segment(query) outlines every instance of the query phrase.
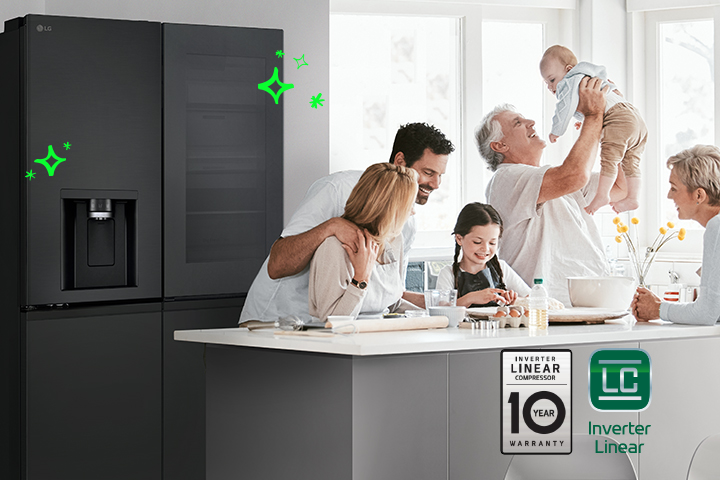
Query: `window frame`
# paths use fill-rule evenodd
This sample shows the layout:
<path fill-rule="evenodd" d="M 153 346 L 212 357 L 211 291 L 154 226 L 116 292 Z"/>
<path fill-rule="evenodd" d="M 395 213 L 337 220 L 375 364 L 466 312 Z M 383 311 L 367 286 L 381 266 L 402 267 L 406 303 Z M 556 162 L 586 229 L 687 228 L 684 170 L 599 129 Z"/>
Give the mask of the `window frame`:
<path fill-rule="evenodd" d="M 649 245 L 656 236 L 657 228 L 665 222 L 662 216 L 662 202 L 656 201 L 667 196 L 669 184 L 661 185 L 661 181 L 666 159 L 661 154 L 659 134 L 660 130 L 661 92 L 658 71 L 660 64 L 660 24 L 696 20 L 712 20 L 714 27 L 714 73 L 715 79 L 720 78 L 720 13 L 720 7 L 691 7 L 639 12 L 632 13 L 635 30 L 632 37 L 635 45 L 644 45 L 646 48 L 633 48 L 632 62 L 640 67 L 633 70 L 643 76 L 645 82 L 635 79 L 635 92 L 642 95 L 645 106 L 645 118 L 649 136 L 642 168 L 643 175 L 642 200 L 639 215 L 648 219 L 640 233 L 640 245 Z M 674 241 L 667 243 L 657 255 L 657 260 L 671 260 L 702 261 L 702 239 L 704 228 L 688 229 L 684 242 Z M 720 142 L 720 95 L 720 82 L 716 80 L 714 85 L 715 107 L 714 144 Z M 645 87 L 643 96 L 641 89 Z"/>

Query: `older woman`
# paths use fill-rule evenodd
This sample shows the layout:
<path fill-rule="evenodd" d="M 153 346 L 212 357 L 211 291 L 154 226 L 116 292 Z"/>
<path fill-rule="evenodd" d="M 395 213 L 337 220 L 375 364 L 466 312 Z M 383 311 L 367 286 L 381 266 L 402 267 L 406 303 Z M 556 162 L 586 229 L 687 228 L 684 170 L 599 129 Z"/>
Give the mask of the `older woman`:
<path fill-rule="evenodd" d="M 417 173 L 413 169 L 388 163 L 371 165 L 363 174 L 347 200 L 343 217 L 364 230 L 358 233 L 360 245 L 357 252 L 343 244 L 334 236 L 328 237 L 317 249 L 310 263 L 309 296 L 309 314 L 324 320 L 330 315 L 357 315 L 361 313 L 380 313 L 387 309 L 396 310 L 402 304 L 401 299 L 404 289 L 402 228 L 411 213 L 418 190 Z"/>
<path fill-rule="evenodd" d="M 698 145 L 667 159 L 667 167 L 671 168 L 669 198 L 675 202 L 679 219 L 693 219 L 706 228 L 703 240 L 703 258 L 700 291 L 696 302 L 680 303 L 662 301 L 650 291 L 644 288 L 638 288 L 631 306 L 632 311 L 639 322 L 659 318 L 677 323 L 704 325 L 714 325 L 720 318 L 720 214 L 720 149 L 714 146 Z"/>

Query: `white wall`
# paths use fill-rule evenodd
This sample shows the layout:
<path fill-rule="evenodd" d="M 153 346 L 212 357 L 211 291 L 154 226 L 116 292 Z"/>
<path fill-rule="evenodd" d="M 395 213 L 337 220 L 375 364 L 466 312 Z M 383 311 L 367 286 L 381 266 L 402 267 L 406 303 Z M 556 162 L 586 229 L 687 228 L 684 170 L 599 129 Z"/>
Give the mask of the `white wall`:
<path fill-rule="evenodd" d="M 29 13 L 44 13 L 45 5 L 45 0 L 3 0 L 0 3 L 0 31 L 4 31 L 4 22 L 6 20 L 26 15 Z"/>
<path fill-rule="evenodd" d="M 329 0 L 201 0 L 0 0 L 0 21 L 32 13 L 74 16 L 143 20 L 166 22 L 277 28 L 284 30 L 285 71 L 283 81 L 294 84 L 295 88 L 283 94 L 284 108 L 284 185 L 276 186 L 284 191 L 284 215 L 286 224 L 311 183 L 329 172 L 329 127 L 328 100 L 323 107 L 312 109 L 309 104 L 311 95 L 323 93 L 323 97 L 329 97 Z M 298 69 L 292 57 L 299 57 L 304 54 L 308 65 Z"/>
<path fill-rule="evenodd" d="M 579 10 L 580 54 L 579 59 L 606 66 L 609 79 L 616 83 L 623 93 L 628 91 L 627 26 L 626 0 L 579 0 L 578 5 Z"/>

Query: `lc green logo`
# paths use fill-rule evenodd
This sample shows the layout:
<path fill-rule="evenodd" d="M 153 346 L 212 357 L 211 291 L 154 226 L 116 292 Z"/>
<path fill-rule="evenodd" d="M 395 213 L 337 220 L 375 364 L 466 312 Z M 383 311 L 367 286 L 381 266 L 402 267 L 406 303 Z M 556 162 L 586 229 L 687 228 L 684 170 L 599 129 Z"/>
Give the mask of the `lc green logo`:
<path fill-rule="evenodd" d="M 589 400 L 594 409 L 600 411 L 643 411 L 650 405 L 652 388 L 651 375 L 651 363 L 649 354 L 641 349 L 600 349 L 593 353 L 589 362 Z"/>

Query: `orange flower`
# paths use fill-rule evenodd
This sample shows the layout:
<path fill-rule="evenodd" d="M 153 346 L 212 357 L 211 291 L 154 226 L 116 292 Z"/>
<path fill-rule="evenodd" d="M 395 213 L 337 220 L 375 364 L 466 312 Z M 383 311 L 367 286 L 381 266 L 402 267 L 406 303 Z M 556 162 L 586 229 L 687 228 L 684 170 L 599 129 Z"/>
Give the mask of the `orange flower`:
<path fill-rule="evenodd" d="M 621 221 L 620 217 L 616 217 L 613 219 L 613 223 L 617 225 Z"/>
<path fill-rule="evenodd" d="M 628 232 L 629 228 L 627 225 L 622 225 L 622 232 L 620 233 L 624 233 Z"/>
<path fill-rule="evenodd" d="M 622 239 L 620 235 L 619 235 L 615 237 L 615 241 L 618 243 L 622 243 Z"/>
<path fill-rule="evenodd" d="M 635 217 L 634 216 L 631 220 L 631 223 L 637 225 L 639 223 L 639 219 Z"/>
<path fill-rule="evenodd" d="M 667 229 L 663 228 L 665 227 L 660 227 L 659 232 L 664 235 L 665 234 L 667 233 Z"/>
<path fill-rule="evenodd" d="M 674 228 L 674 223 L 672 222 L 667 222 L 667 226 L 670 228 Z"/>
<path fill-rule="evenodd" d="M 685 236 L 686 234 L 686 229 L 684 228 L 680 228 L 678 234 L 679 232 L 679 235 Z"/>

